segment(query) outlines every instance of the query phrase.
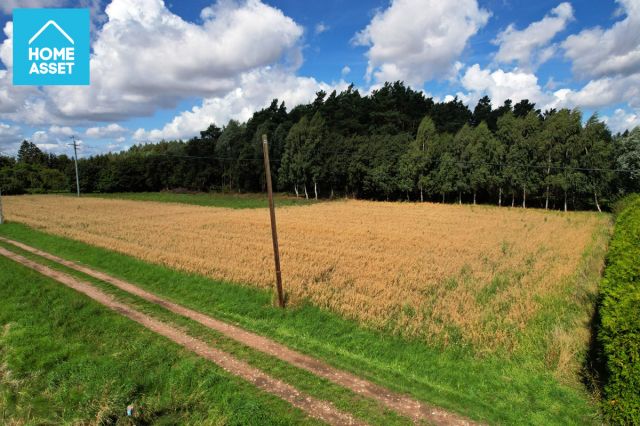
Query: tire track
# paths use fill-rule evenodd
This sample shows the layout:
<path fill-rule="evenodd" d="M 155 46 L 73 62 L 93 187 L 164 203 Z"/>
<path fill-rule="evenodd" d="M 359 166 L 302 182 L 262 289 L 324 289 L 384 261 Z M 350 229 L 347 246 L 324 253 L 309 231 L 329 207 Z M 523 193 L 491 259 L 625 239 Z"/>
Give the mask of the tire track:
<path fill-rule="evenodd" d="M 251 348 L 275 357 L 294 366 L 312 373 L 363 396 L 377 401 L 388 408 L 417 422 L 425 421 L 438 426 L 458 425 L 473 425 L 477 423 L 459 415 L 419 401 L 408 396 L 396 393 L 353 374 L 333 367 L 313 357 L 300 353 L 272 340 L 219 320 L 167 300 L 127 282 L 75 262 L 67 260 L 17 241 L 0 237 L 0 241 L 6 242 L 26 251 L 113 285 L 118 288 L 152 303 L 159 305 L 172 312 L 197 322 Z"/>
<path fill-rule="evenodd" d="M 340 411 L 329 402 L 306 395 L 290 385 L 272 377 L 225 352 L 211 346 L 199 339 L 192 337 L 180 330 L 140 312 L 123 303 L 116 301 L 114 297 L 103 292 L 87 282 L 79 280 L 69 275 L 32 261 L 22 256 L 0 247 L 0 255 L 4 256 L 43 275 L 53 279 L 85 295 L 112 310 L 140 324 L 146 328 L 169 339 L 202 357 L 211 361 L 232 375 L 237 376 L 251 383 L 258 388 L 264 391 L 277 396 L 305 412 L 310 416 L 323 421 L 332 425 L 365 425 L 350 414 Z"/>

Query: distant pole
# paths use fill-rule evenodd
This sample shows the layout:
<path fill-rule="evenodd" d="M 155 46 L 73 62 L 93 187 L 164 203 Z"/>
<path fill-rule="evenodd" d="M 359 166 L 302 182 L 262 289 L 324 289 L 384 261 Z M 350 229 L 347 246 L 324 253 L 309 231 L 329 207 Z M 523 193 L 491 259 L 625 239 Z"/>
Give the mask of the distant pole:
<path fill-rule="evenodd" d="M 75 169 L 76 181 L 77 193 L 77 197 L 81 197 L 80 196 L 79 175 L 78 170 L 77 145 L 75 137 L 76 136 L 71 136 L 72 142 L 73 140 L 74 155 Z"/>
<path fill-rule="evenodd" d="M 267 135 L 262 135 L 264 160 L 268 197 L 269 204 L 271 225 L 274 256 L 276 275 L 276 284 L 278 296 L 278 303 L 281 308 L 285 308 L 285 304 L 282 285 L 280 262 L 279 249 L 277 233 L 275 210 L 272 188 L 272 183 L 270 170 L 269 151 Z"/>
<path fill-rule="evenodd" d="M 2 191 L 0 188 L 0 224 L 1 226 L 4 222 L 3 208 L 2 203 Z"/>

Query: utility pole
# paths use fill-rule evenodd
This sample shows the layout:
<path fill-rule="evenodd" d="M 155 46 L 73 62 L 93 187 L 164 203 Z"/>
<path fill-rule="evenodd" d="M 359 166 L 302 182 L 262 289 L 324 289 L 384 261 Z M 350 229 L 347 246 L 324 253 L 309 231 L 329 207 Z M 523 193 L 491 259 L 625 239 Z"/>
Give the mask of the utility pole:
<path fill-rule="evenodd" d="M 281 275 L 279 249 L 277 233 L 275 210 L 272 187 L 272 182 L 270 170 L 269 151 L 267 135 L 263 133 L 262 137 L 264 161 L 268 196 L 271 225 L 275 267 L 276 275 L 276 283 L 279 307 L 284 308 L 285 306 Z"/>
<path fill-rule="evenodd" d="M 2 191 L 0 187 L 0 224 L 1 226 L 4 222 L 3 208 L 2 203 Z"/>
<path fill-rule="evenodd" d="M 71 136 L 72 141 L 72 145 L 74 149 L 74 155 L 75 169 L 76 181 L 77 193 L 77 197 L 81 197 L 80 196 L 79 175 L 78 170 L 77 147 L 77 145 L 75 136 Z"/>

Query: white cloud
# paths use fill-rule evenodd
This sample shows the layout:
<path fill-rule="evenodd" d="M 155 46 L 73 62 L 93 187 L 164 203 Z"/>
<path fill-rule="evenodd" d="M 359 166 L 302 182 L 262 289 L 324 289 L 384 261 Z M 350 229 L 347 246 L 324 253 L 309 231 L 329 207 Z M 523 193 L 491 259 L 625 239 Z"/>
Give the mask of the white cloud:
<path fill-rule="evenodd" d="M 15 90 L 11 86 L 10 72 L 0 75 L 0 113 L 5 112 L 12 119 L 36 124 L 53 123 L 85 123 L 93 121 L 114 121 L 132 116 L 148 115 L 160 108 L 172 108 L 179 100 L 192 96 L 223 96 L 236 88 L 239 75 L 267 65 L 289 60 L 297 63 L 300 59 L 299 41 L 304 30 L 279 10 L 256 0 L 236 1 L 222 0 L 202 11 L 203 24 L 199 25 L 184 20 L 167 9 L 161 0 L 113 0 L 104 11 L 108 19 L 94 41 L 91 62 L 91 85 L 82 87 L 50 87 L 35 89 L 38 93 L 26 92 L 16 101 Z M 11 67 L 11 33 L 0 48 L 0 57 L 9 71 Z"/>
<path fill-rule="evenodd" d="M 592 80 L 579 90 L 575 91 L 568 91 L 567 98 L 570 104 L 591 108 L 600 108 L 625 102 L 633 108 L 640 108 L 640 73 L 627 76 L 606 77 L 600 79 Z"/>
<path fill-rule="evenodd" d="M 575 74 L 582 78 L 599 78 L 616 75 L 629 75 L 640 72 L 640 2 L 636 0 L 618 0 L 622 10 L 627 14 L 623 20 L 617 22 L 610 28 L 605 30 L 599 27 L 584 30 L 577 34 L 570 36 L 561 44 L 565 51 L 565 56 L 572 61 L 572 68 Z"/>
<path fill-rule="evenodd" d="M 351 68 L 349 66 L 345 65 L 342 69 L 341 71 L 341 75 L 344 77 L 351 73 Z"/>
<path fill-rule="evenodd" d="M 37 145 L 46 145 L 49 140 L 49 136 L 46 131 L 35 131 L 31 137 L 31 141 Z"/>
<path fill-rule="evenodd" d="M 133 138 L 139 141 L 155 141 L 163 139 L 178 139 L 191 137 L 196 135 L 210 124 L 215 123 L 219 126 L 225 125 L 231 119 L 245 121 L 251 117 L 254 111 L 264 108 L 276 97 L 290 108 L 313 100 L 319 90 L 329 91 L 346 89 L 347 84 L 342 81 L 334 85 L 319 82 L 313 78 L 296 76 L 285 69 L 270 67 L 242 74 L 239 86 L 233 91 L 225 96 L 208 98 L 203 100 L 202 105 L 193 107 L 190 111 L 185 111 L 179 114 L 161 129 L 155 129 L 148 131 L 144 129 L 139 129 L 134 133 Z"/>
<path fill-rule="evenodd" d="M 330 28 L 330 27 L 322 22 L 319 23 L 315 25 L 315 34 L 317 35 L 325 32 L 329 30 Z"/>
<path fill-rule="evenodd" d="M 124 134 L 129 133 L 127 129 L 116 123 L 112 123 L 108 125 L 103 127 L 94 127 L 88 128 L 85 132 L 86 137 L 91 138 L 119 138 Z"/>
<path fill-rule="evenodd" d="M 74 130 L 70 127 L 66 126 L 60 126 L 54 125 L 49 128 L 49 133 L 55 136 L 65 137 L 69 137 L 75 134 Z"/>
<path fill-rule="evenodd" d="M 403 80 L 414 86 L 422 86 L 426 80 L 449 77 L 456 61 L 466 46 L 469 39 L 482 27 L 487 23 L 490 13 L 479 7 L 476 0 L 443 1 L 439 0 L 393 0 L 387 9 L 376 14 L 366 28 L 355 35 L 353 42 L 358 45 L 369 46 L 367 78 L 373 77 L 377 83 L 388 81 Z"/>
<path fill-rule="evenodd" d="M 64 0 L 3 0 L 0 4 L 0 12 L 4 13 L 8 15 L 11 14 L 14 8 L 38 8 L 55 7 L 59 7 L 65 4 L 67 2 Z"/>
<path fill-rule="evenodd" d="M 0 151 L 6 153 L 15 150 L 21 141 L 22 137 L 21 130 L 19 126 L 9 124 L 0 122 Z"/>
<path fill-rule="evenodd" d="M 538 80 L 535 74 L 520 70 L 509 72 L 499 69 L 493 72 L 488 69 L 482 69 L 477 63 L 467 69 L 461 80 L 462 86 L 471 93 L 459 94 L 460 98 L 470 104 L 474 104 L 481 97 L 486 94 L 490 97 L 494 106 L 502 105 L 505 100 L 510 99 L 515 103 L 523 99 L 527 99 L 538 104 L 541 107 L 546 106 L 550 106 L 554 103 L 555 99 L 553 95 L 543 91 L 538 83 Z"/>
<path fill-rule="evenodd" d="M 611 130 L 615 133 L 619 132 L 623 132 L 626 130 L 631 130 L 636 127 L 640 125 L 640 115 L 636 112 L 628 112 L 623 109 L 616 109 L 611 117 L 607 116 L 602 117 L 603 121 L 605 121 Z"/>
<path fill-rule="evenodd" d="M 493 43 L 500 47 L 495 56 L 496 61 L 503 63 L 509 63 L 516 62 L 519 66 L 527 69 L 534 68 L 550 59 L 555 52 L 555 46 L 549 46 L 549 44 L 557 34 L 565 29 L 567 25 L 573 18 L 573 9 L 570 3 L 565 2 L 552 9 L 542 20 L 532 23 L 523 30 L 517 30 L 513 24 L 509 26 L 497 36 Z"/>
<path fill-rule="evenodd" d="M 517 70 L 507 72 L 501 69 L 494 70 L 482 69 L 477 63 L 467 69 L 460 81 L 468 93 L 457 93 L 461 99 L 471 106 L 487 93 L 495 106 L 502 104 L 506 99 L 510 99 L 515 103 L 525 98 L 536 103 L 539 108 L 543 110 L 551 108 L 577 108 L 599 109 L 626 102 L 631 108 L 640 109 L 640 74 L 623 77 L 604 78 L 591 81 L 579 89 L 560 88 L 554 91 L 541 87 L 535 74 L 527 71 Z"/>

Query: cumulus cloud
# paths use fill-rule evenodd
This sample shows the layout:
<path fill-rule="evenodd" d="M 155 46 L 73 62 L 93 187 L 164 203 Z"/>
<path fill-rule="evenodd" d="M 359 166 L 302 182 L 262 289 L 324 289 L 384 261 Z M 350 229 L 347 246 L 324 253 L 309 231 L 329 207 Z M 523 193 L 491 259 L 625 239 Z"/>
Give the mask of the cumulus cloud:
<path fill-rule="evenodd" d="M 565 2 L 552 9 L 542 20 L 532 23 L 523 30 L 517 30 L 513 24 L 509 26 L 497 36 L 493 43 L 500 47 L 495 56 L 496 61 L 503 63 L 511 63 L 515 62 L 521 67 L 529 69 L 534 68 L 548 60 L 555 53 L 555 46 L 549 45 L 555 36 L 566 28 L 567 24 L 573 19 L 573 9 L 570 3 Z"/>
<path fill-rule="evenodd" d="M 74 130 L 70 127 L 66 126 L 60 126 L 54 125 L 49 128 L 48 133 L 49 133 L 55 136 L 64 137 L 69 137 L 75 134 Z"/>
<path fill-rule="evenodd" d="M 162 128 L 149 130 L 139 129 L 133 135 L 134 139 L 140 141 L 157 141 L 163 139 L 180 139 L 187 138 L 197 135 L 200 130 L 204 129 L 210 124 L 225 125 L 231 119 L 246 121 L 251 117 L 254 111 L 267 106 L 275 97 L 284 102 L 289 108 L 311 101 L 315 98 L 317 92 L 323 90 L 327 92 L 346 89 L 347 85 L 344 81 L 331 85 L 318 81 L 314 78 L 297 76 L 285 69 L 274 67 L 267 67 L 246 73 L 241 76 L 239 86 L 234 90 L 225 96 L 208 98 L 203 100 L 202 104 L 179 114 Z"/>
<path fill-rule="evenodd" d="M 581 78 L 599 78 L 616 75 L 630 75 L 640 72 L 640 14 L 640 2 L 636 0 L 617 0 L 625 14 L 625 18 L 617 22 L 610 29 L 603 29 L 599 27 L 584 30 L 577 34 L 569 36 L 562 44 L 566 57 L 572 61 L 572 68 L 574 73 Z"/>
<path fill-rule="evenodd" d="M 476 64 L 467 69 L 460 81 L 466 92 L 457 93 L 459 97 L 471 106 L 484 95 L 489 95 L 495 105 L 501 104 L 507 99 L 517 102 L 523 99 L 527 99 L 537 104 L 539 108 L 543 109 L 568 107 L 567 108 L 597 109 L 604 108 L 621 103 L 627 103 L 631 108 L 640 109 L 640 74 L 625 77 L 605 78 L 593 80 L 578 89 L 561 88 L 554 91 L 541 87 L 535 74 L 531 72 L 520 70 L 509 71 L 484 69 Z"/>
<path fill-rule="evenodd" d="M 636 112 L 628 112 L 621 108 L 615 110 L 613 116 L 603 116 L 602 118 L 613 132 L 623 132 L 626 130 L 631 130 L 636 127 L 640 125 L 640 115 Z"/>
<path fill-rule="evenodd" d="M 18 145 L 21 141 L 22 137 L 21 130 L 19 126 L 9 124 L 0 122 L 0 151 L 6 154 L 9 151 L 13 151 Z"/>
<path fill-rule="evenodd" d="M 234 1 L 222 0 L 202 11 L 202 25 L 187 22 L 167 9 L 161 0 L 113 0 L 105 10 L 107 21 L 99 31 L 92 46 L 91 69 L 91 85 L 74 87 L 48 87 L 41 89 L 35 99 L 29 99 L 26 92 L 20 100 L 4 92 L 11 91 L 10 72 L 0 75 L 0 112 L 14 111 L 13 116 L 29 123 L 111 121 L 153 113 L 157 108 L 173 108 L 180 100 L 192 96 L 219 96 L 227 94 L 237 86 L 238 76 L 248 71 L 283 61 L 299 62 L 299 41 L 304 30 L 278 9 L 264 4 L 259 0 Z M 7 38 L 0 48 L 0 56 L 8 71 L 11 67 L 11 26 L 6 26 Z"/>
<path fill-rule="evenodd" d="M 422 86 L 426 80 L 448 77 L 452 72 L 452 68 L 472 36 L 487 23 L 490 13 L 479 7 L 476 0 L 445 1 L 435 0 L 393 0 L 387 9 L 376 14 L 366 28 L 356 34 L 353 40 L 355 44 L 369 47 L 367 54 L 368 60 L 367 79 L 374 78 L 377 83 L 386 81 L 403 80 L 414 86 Z"/>
<path fill-rule="evenodd" d="M 91 138 L 119 138 L 128 133 L 127 129 L 116 123 L 112 123 L 108 125 L 101 127 L 94 127 L 88 128 L 85 132 L 86 137 Z"/>
<path fill-rule="evenodd" d="M 579 90 L 567 90 L 567 99 L 570 104 L 591 108 L 600 108 L 625 102 L 633 108 L 640 108 L 640 73 L 624 77 L 619 76 L 613 77 L 607 77 L 590 81 Z"/>
<path fill-rule="evenodd" d="M 62 6 L 67 2 L 64 0 L 3 0 L 0 4 L 0 12 L 8 15 L 11 14 L 14 8 L 35 8 L 58 7 Z"/>
<path fill-rule="evenodd" d="M 527 99 L 540 105 L 552 105 L 555 99 L 553 95 L 543 91 L 538 82 L 537 76 L 533 73 L 520 70 L 508 72 L 501 69 L 493 71 L 481 68 L 479 64 L 475 64 L 467 69 L 465 73 L 460 80 L 462 85 L 470 93 L 464 94 L 459 94 L 461 98 L 472 104 L 485 94 L 490 96 L 495 106 L 500 105 L 507 99 L 517 102 L 523 99 Z"/>

